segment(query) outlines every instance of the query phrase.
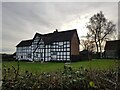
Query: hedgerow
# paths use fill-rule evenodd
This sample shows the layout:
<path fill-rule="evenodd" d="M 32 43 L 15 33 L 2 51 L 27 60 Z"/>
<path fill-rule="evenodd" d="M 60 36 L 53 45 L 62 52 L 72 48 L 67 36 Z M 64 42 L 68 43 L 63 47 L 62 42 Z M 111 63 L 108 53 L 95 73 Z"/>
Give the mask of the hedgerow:
<path fill-rule="evenodd" d="M 20 73 L 19 70 L 19 65 L 18 63 L 18 68 L 14 68 L 13 66 L 10 68 L 6 68 L 8 67 L 4 66 L 2 72 L 3 70 L 2 86 L 2 90 L 116 90 L 118 89 L 120 84 L 118 79 L 119 72 L 118 72 L 114 70 L 100 70 L 86 69 L 83 67 L 78 68 L 80 69 L 75 69 L 70 66 L 70 64 L 65 64 L 64 66 L 64 70 L 59 70 L 55 72 L 46 72 L 39 74 L 34 74 L 26 70 L 24 73 Z"/>

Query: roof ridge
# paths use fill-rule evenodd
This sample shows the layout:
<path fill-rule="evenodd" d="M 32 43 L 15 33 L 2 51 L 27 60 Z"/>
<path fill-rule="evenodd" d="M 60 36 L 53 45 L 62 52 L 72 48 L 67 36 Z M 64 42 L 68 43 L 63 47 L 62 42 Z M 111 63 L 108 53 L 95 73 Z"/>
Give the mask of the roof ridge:
<path fill-rule="evenodd" d="M 53 42 L 64 41 L 68 41 L 66 40 L 70 41 L 72 38 L 74 33 L 77 33 L 77 29 L 72 29 L 70 30 L 62 31 L 50 33 L 44 34 L 36 33 L 33 38 L 33 39 L 26 40 L 22 40 L 17 46 L 19 46 L 30 45 L 32 41 L 33 40 L 34 40 L 36 35 L 42 38 L 45 43 L 45 44 L 49 44 Z M 79 38 L 78 37 L 78 39 L 79 39 Z"/>
<path fill-rule="evenodd" d="M 57 34 L 58 33 L 65 32 L 76 31 L 78 29 L 70 29 L 72 30 L 60 31 L 58 30 Z M 45 34 L 41 34 L 37 32 L 35 33 L 43 36 L 45 35 L 54 34 L 54 32 L 49 33 Z"/>

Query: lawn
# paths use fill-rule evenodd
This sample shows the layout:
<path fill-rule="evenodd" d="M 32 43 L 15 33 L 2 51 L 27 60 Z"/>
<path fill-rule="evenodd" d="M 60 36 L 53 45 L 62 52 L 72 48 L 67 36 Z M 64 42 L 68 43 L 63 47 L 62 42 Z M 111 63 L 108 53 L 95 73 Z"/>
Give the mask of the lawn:
<path fill-rule="evenodd" d="M 62 70 L 64 66 L 64 63 L 63 62 L 57 63 L 59 62 L 46 62 L 42 63 L 38 62 L 21 62 L 19 63 L 20 65 L 20 72 L 25 72 L 27 70 L 30 72 L 34 73 L 47 72 L 53 72 L 58 70 Z M 95 59 L 97 60 L 87 61 L 72 62 L 71 61 L 71 65 L 73 68 L 77 68 L 76 69 L 81 67 L 81 66 L 86 68 L 88 69 L 92 68 L 93 69 L 97 69 L 104 70 L 109 68 L 113 69 L 112 68 L 114 69 L 116 65 L 115 61 L 114 60 L 106 59 Z M 17 62 L 13 61 L 9 61 L 11 62 L 2 62 L 2 66 L 10 67 L 11 68 L 12 66 L 17 67 Z"/>

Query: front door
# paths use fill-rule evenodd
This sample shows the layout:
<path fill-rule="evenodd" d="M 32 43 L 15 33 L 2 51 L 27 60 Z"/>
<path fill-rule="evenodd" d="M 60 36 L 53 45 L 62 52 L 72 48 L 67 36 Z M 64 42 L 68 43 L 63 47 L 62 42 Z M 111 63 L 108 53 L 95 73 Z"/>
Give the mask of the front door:
<path fill-rule="evenodd" d="M 43 53 L 41 51 L 38 56 L 39 56 L 38 59 L 39 57 L 39 61 L 43 61 Z"/>
<path fill-rule="evenodd" d="M 43 61 L 43 53 L 40 53 L 41 61 Z"/>

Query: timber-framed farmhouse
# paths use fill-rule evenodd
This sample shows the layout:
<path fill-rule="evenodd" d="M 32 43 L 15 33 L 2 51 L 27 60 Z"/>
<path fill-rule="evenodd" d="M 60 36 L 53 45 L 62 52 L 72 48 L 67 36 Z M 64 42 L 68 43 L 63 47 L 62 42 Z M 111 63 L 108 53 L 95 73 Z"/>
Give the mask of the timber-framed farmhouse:
<path fill-rule="evenodd" d="M 16 47 L 16 57 L 18 60 L 22 60 L 37 61 L 70 61 L 74 60 L 73 61 L 78 59 L 79 55 L 79 45 L 80 43 L 79 38 L 77 32 L 77 30 L 75 29 L 71 30 L 70 30 L 58 32 L 58 30 L 54 31 L 53 33 L 43 34 L 36 33 L 33 38 L 34 39 L 28 40 L 24 40 L 19 43 Z"/>

